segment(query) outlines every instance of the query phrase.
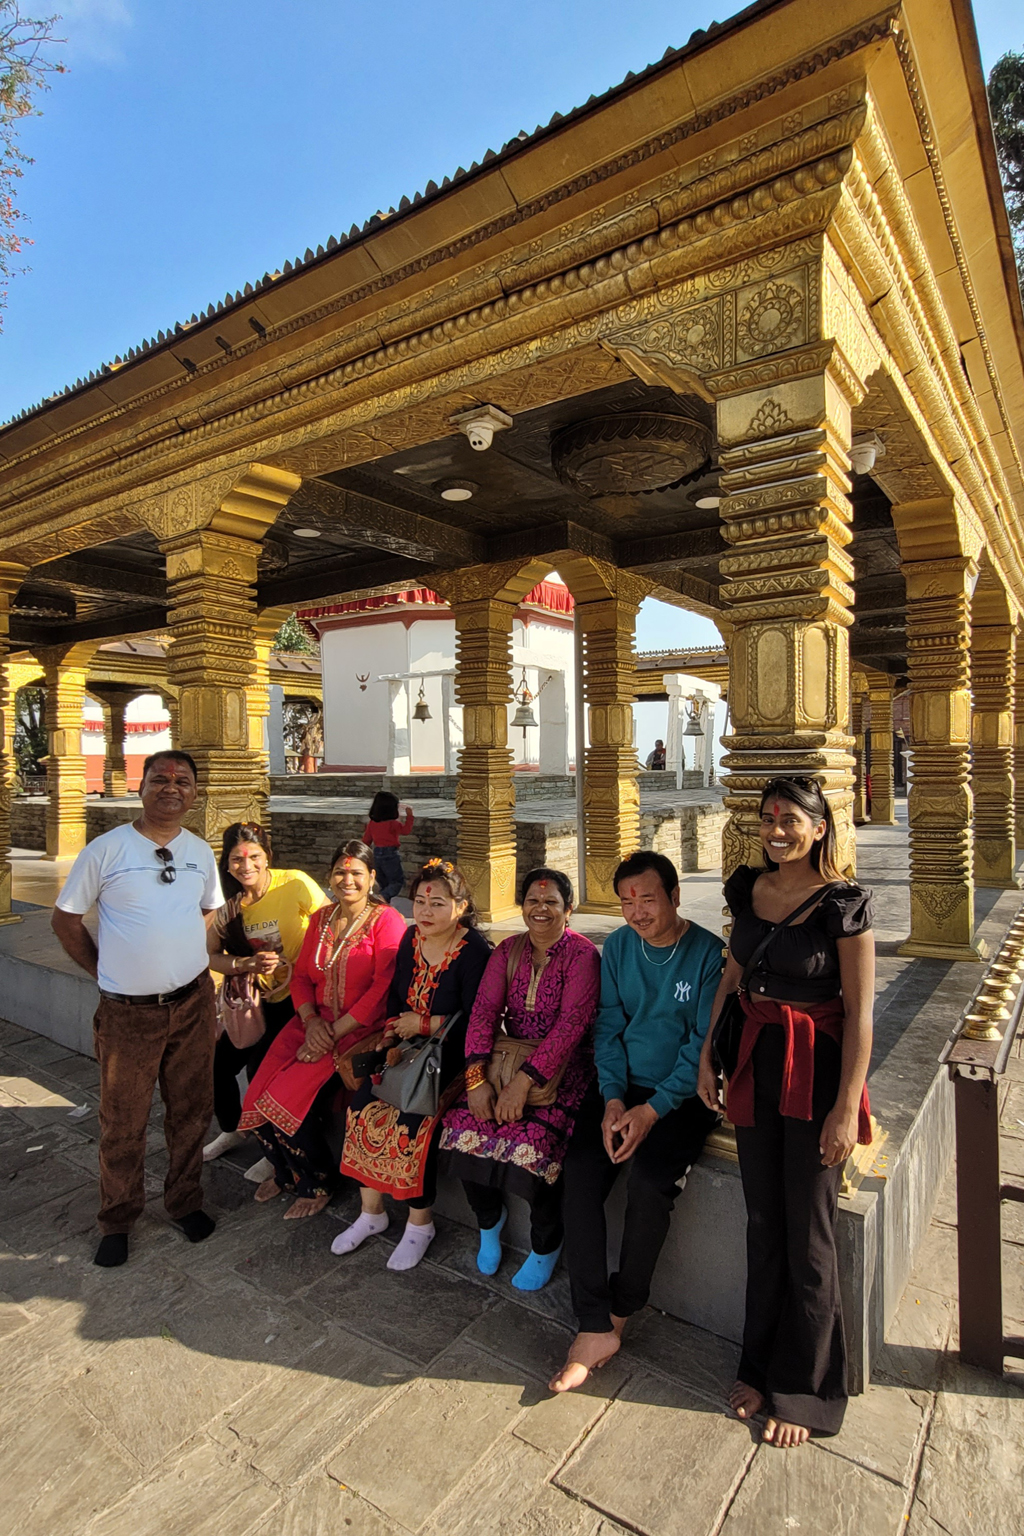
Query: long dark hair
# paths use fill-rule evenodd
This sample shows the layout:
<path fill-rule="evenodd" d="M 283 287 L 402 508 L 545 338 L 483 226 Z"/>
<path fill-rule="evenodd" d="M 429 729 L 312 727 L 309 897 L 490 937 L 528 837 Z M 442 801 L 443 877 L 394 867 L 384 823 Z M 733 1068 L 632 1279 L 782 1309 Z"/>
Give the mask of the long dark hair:
<path fill-rule="evenodd" d="M 376 823 L 392 821 L 398 819 L 398 799 L 394 794 L 387 791 L 380 791 L 375 795 L 370 808 L 368 820 Z"/>
<path fill-rule="evenodd" d="M 461 870 L 449 861 L 438 857 L 428 860 L 410 882 L 408 894 L 410 901 L 414 900 L 420 885 L 425 882 L 438 882 L 446 887 L 453 901 L 467 903 L 466 908 L 459 920 L 459 924 L 466 928 L 477 928 L 479 920 L 469 886 Z"/>
<path fill-rule="evenodd" d="M 328 869 L 328 877 L 341 858 L 352 858 L 364 863 L 373 878 L 369 899 L 370 903 L 376 905 L 385 905 L 384 899 L 375 888 L 376 881 L 375 862 L 372 848 L 360 839 L 352 839 L 338 846 L 331 857 Z"/>
<path fill-rule="evenodd" d="M 230 898 L 242 893 L 243 887 L 230 872 L 229 865 L 230 855 L 239 844 L 246 843 L 257 844 L 266 853 L 268 869 L 272 863 L 272 848 L 269 834 L 257 823 L 236 822 L 228 826 L 223 833 L 222 846 L 219 863 L 221 883 L 224 894 Z"/>
<path fill-rule="evenodd" d="M 810 855 L 811 865 L 829 882 L 847 882 L 847 878 L 839 868 L 838 838 L 831 806 L 817 779 L 799 776 L 774 778 L 764 787 L 759 806 L 759 814 L 763 815 L 765 806 L 770 799 L 786 800 L 794 804 L 816 823 L 825 820 L 825 835 L 813 843 Z M 765 850 L 763 855 L 765 867 L 774 872 L 778 867 Z"/>

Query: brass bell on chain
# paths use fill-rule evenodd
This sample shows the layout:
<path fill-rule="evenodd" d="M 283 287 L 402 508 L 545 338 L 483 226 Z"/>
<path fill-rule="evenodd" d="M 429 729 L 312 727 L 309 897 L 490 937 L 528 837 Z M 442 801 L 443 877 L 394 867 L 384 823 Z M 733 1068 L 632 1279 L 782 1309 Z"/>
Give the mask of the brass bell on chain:
<path fill-rule="evenodd" d="M 418 699 L 413 711 L 413 720 L 420 722 L 424 722 L 432 718 L 425 696 L 423 687 L 421 683 Z"/>

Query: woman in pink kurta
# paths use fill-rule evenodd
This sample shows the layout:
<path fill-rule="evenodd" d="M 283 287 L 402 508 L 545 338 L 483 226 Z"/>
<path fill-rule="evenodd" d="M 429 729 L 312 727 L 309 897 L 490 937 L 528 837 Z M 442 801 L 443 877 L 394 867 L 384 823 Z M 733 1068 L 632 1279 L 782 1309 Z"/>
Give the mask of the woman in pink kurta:
<path fill-rule="evenodd" d="M 275 1171 L 256 1191 L 257 1200 L 271 1200 L 284 1189 L 295 1187 L 298 1197 L 287 1216 L 314 1215 L 327 1204 L 336 1183 L 334 1162 L 326 1143 L 323 1121 L 338 1088 L 337 1065 L 339 1057 L 382 1026 L 398 947 L 406 929 L 405 920 L 374 893 L 373 851 L 357 840 L 337 849 L 329 879 L 336 901 L 313 914 L 293 973 L 290 991 L 298 1013 L 276 1038 L 249 1087 L 238 1128 L 254 1131 Z"/>
<path fill-rule="evenodd" d="M 500 1263 L 500 1232 L 506 1218 L 504 1191 L 521 1195 L 531 1204 L 531 1255 L 511 1282 L 520 1290 L 538 1290 L 552 1274 L 562 1243 L 560 1174 L 575 1117 L 594 1072 L 590 1035 L 600 993 L 600 956 L 592 942 L 566 927 L 573 900 L 571 883 L 562 872 L 539 868 L 524 880 L 522 907 L 528 935 L 505 939 L 487 964 L 470 1019 L 466 1041 L 467 1090 L 445 1116 L 441 1142 L 448 1170 L 460 1177 L 482 1233 L 478 1269 L 492 1275 Z M 481 1078 L 500 1027 L 512 1038 L 538 1040 L 538 1045 L 500 1096 Z M 528 1105 L 530 1087 L 543 1087 L 563 1067 L 564 1072 L 551 1105 Z M 510 980 L 507 968 L 519 950 Z"/>

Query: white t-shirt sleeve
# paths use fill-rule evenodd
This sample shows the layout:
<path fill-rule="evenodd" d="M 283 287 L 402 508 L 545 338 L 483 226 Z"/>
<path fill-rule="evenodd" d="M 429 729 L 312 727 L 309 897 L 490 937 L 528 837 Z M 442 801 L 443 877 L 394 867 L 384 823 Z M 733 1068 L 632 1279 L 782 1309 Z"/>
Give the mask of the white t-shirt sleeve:
<path fill-rule="evenodd" d="M 224 905 L 224 898 L 220 884 L 219 871 L 213 851 L 207 844 L 208 864 L 205 883 L 200 905 L 204 912 L 218 908 Z"/>
<path fill-rule="evenodd" d="M 98 899 L 101 883 L 101 851 L 95 841 L 81 851 L 75 861 L 56 900 L 56 906 L 63 911 L 78 915 L 86 914 Z"/>

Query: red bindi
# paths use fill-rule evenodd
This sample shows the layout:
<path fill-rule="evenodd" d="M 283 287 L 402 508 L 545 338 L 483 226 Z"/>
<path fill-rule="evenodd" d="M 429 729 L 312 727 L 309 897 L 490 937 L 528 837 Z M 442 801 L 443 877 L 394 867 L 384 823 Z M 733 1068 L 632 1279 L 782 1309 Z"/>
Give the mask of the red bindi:
<path fill-rule="evenodd" d="M 637 895 L 636 887 L 631 886 L 629 890 L 630 897 L 635 899 Z"/>
<path fill-rule="evenodd" d="M 425 892 L 427 896 L 431 895 L 432 891 L 432 887 L 429 883 L 425 888 Z"/>
<path fill-rule="evenodd" d="M 780 812 L 780 805 L 776 802 L 773 808 L 773 813 L 775 817 L 778 817 Z"/>

